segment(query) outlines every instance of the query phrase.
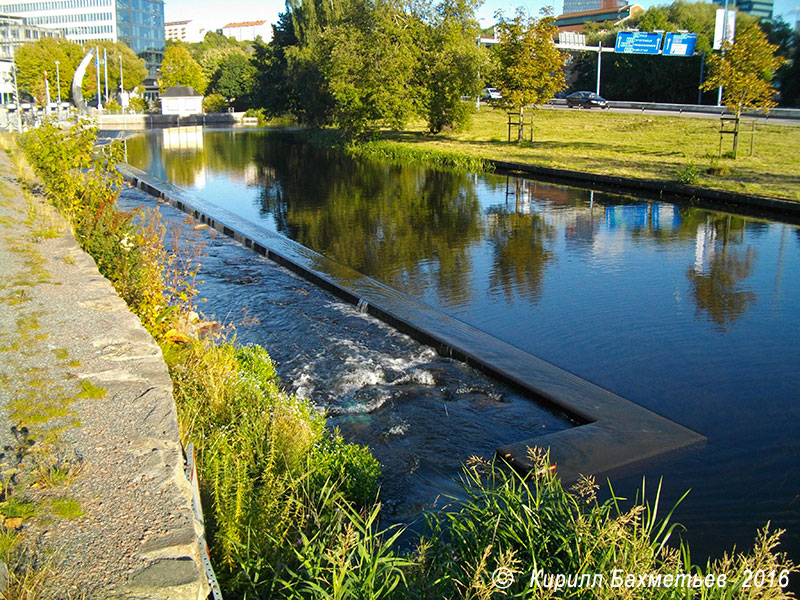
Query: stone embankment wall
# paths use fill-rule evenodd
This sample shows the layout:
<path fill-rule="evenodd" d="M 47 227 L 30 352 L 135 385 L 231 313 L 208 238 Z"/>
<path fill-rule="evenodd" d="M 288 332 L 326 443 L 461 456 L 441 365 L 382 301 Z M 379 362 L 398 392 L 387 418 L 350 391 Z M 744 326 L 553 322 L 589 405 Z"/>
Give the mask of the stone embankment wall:
<path fill-rule="evenodd" d="M 17 470 L 9 493 L 31 508 L 22 519 L 8 519 L 8 510 L 0 521 L 20 534 L 12 555 L 21 561 L 10 565 L 10 585 L 14 586 L 15 573 L 34 567 L 24 585 L 35 586 L 41 598 L 119 598 L 193 600 L 207 597 L 209 588 L 200 557 L 201 524 L 195 519 L 191 504 L 192 489 L 186 478 L 170 378 L 159 347 L 97 268 L 92 258 L 82 251 L 60 216 L 40 198 L 20 187 L 9 158 L 0 153 L 0 445 L 20 445 L 21 425 L 29 426 L 24 436 L 35 442 L 22 450 L 17 464 L 3 466 Z"/>

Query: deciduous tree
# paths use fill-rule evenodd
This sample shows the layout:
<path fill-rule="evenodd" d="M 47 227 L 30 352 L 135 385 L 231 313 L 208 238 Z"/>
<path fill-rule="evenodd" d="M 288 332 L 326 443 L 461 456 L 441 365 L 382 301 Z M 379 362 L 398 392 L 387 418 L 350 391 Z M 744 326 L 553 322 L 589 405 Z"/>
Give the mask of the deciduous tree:
<path fill-rule="evenodd" d="M 563 69 L 565 57 L 553 44 L 558 32 L 554 18 L 546 12 L 540 19 L 531 17 L 522 9 L 518 9 L 513 20 L 506 20 L 500 15 L 500 42 L 495 49 L 498 63 L 497 86 L 503 96 L 504 105 L 517 109 L 519 116 L 518 141 L 522 142 L 524 109 L 527 105 L 536 105 L 550 100 L 554 94 L 565 87 L 565 75 Z"/>
<path fill-rule="evenodd" d="M 700 88 L 708 90 L 723 86 L 723 101 L 726 107 L 739 118 L 744 110 L 754 109 L 767 110 L 777 105 L 773 98 L 776 93 L 771 81 L 775 72 L 786 60 L 776 54 L 777 46 L 769 43 L 764 32 L 755 24 L 747 24 L 737 29 L 736 38 L 733 44 L 724 40 L 722 52 L 708 57 L 709 76 Z"/>
<path fill-rule="evenodd" d="M 423 54 L 419 66 L 421 86 L 422 109 L 428 121 L 429 131 L 436 133 L 447 127 L 456 127 L 465 123 L 471 111 L 471 105 L 460 100 L 464 96 L 476 96 L 480 87 L 479 73 L 483 73 L 488 62 L 485 55 L 486 51 L 478 46 L 479 27 L 474 15 L 478 4 L 477 0 L 442 0 L 435 8 L 428 23 L 421 27 Z"/>
<path fill-rule="evenodd" d="M 224 97 L 238 109 L 242 109 L 253 91 L 255 84 L 256 69 L 251 63 L 249 58 L 243 53 L 239 51 L 228 54 L 219 64 L 214 74 L 208 89 L 210 93 L 215 93 Z"/>
<path fill-rule="evenodd" d="M 201 67 L 192 57 L 186 47 L 182 44 L 174 44 L 166 49 L 161 67 L 161 76 L 158 81 L 159 88 L 161 92 L 172 86 L 190 86 L 201 94 L 205 93 L 208 83 Z"/>
<path fill-rule="evenodd" d="M 71 82 L 75 71 L 81 60 L 84 53 L 80 45 L 65 39 L 46 37 L 34 42 L 20 46 L 15 53 L 15 61 L 18 71 L 17 76 L 18 86 L 21 92 L 26 92 L 33 96 L 39 104 L 44 104 L 46 98 L 44 73 L 48 72 L 51 100 L 57 100 L 58 96 L 55 60 L 59 62 L 59 76 L 61 87 L 60 95 L 62 99 L 68 99 Z"/>

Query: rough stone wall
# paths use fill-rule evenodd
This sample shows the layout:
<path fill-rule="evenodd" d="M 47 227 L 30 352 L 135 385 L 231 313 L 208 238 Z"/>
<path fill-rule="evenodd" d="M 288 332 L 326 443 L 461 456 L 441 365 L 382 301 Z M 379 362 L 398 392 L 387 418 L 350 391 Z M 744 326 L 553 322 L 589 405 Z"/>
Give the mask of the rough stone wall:
<path fill-rule="evenodd" d="M 203 526 L 195 519 L 191 504 L 192 489 L 184 474 L 171 381 L 159 347 L 97 268 L 92 258 L 82 251 L 64 222 L 42 199 L 21 189 L 7 155 L 0 153 L 0 444 L 14 444 L 20 432 L 11 428 L 28 423 L 33 444 L 19 464 L 13 493 L 36 506 L 34 515 L 6 525 L 18 528 L 20 565 L 9 565 L 12 571 L 34 567 L 30 585 L 36 585 L 41 598 L 138 598 L 182 600 L 206 598 L 210 589 L 201 565 L 199 540 Z M 54 484 L 45 473 L 59 460 L 71 475 Z M 65 499 L 78 509 L 64 512 Z"/>

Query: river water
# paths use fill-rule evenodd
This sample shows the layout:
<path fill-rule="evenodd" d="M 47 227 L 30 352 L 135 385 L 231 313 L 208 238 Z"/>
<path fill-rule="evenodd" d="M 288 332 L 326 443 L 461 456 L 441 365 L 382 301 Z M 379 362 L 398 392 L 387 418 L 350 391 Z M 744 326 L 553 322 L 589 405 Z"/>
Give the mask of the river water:
<path fill-rule="evenodd" d="M 187 128 L 155 132 L 127 142 L 129 163 L 400 290 L 486 332 L 707 436 L 705 448 L 614 474 L 615 490 L 631 495 L 644 475 L 652 483 L 663 475 L 667 503 L 692 490 L 676 514 L 698 555 L 749 545 L 756 529 L 769 521 L 788 530 L 784 547 L 800 561 L 800 230 L 791 224 L 498 175 L 464 174 L 350 159 L 340 153 L 307 148 L 288 135 L 261 131 L 215 131 Z M 390 472 L 403 473 L 395 493 L 403 515 L 422 505 L 468 453 L 489 454 L 494 446 L 536 429 L 548 432 L 570 425 L 465 367 L 435 357 L 432 352 L 303 283 L 273 284 L 262 259 L 244 252 L 216 257 L 218 271 L 203 290 L 216 314 L 237 313 L 245 303 L 262 325 L 241 328 L 241 339 L 263 343 L 278 360 L 287 381 L 325 407 L 346 434 L 373 447 Z M 280 317 L 276 306 L 301 303 L 300 314 L 315 315 L 313 306 L 324 305 L 332 312 L 306 318 Z M 289 291 L 288 297 L 269 296 L 280 285 Z M 450 399 L 461 408 L 454 416 Z"/>

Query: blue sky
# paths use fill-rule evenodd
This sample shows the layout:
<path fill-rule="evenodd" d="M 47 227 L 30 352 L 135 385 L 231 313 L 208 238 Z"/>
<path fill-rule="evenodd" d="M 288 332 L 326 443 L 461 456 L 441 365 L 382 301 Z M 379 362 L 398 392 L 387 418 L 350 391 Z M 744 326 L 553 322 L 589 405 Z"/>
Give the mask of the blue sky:
<path fill-rule="evenodd" d="M 191 19 L 196 19 L 210 29 L 218 29 L 231 22 L 267 19 L 270 23 L 276 20 L 279 13 L 284 11 L 285 4 L 284 0 L 235 0 L 229 4 L 215 0 L 165 0 L 165 15 L 167 21 Z M 513 14 L 517 6 L 524 6 L 533 15 L 538 15 L 541 8 L 545 6 L 552 6 L 554 2 L 547 2 L 543 0 L 530 0 L 526 2 L 507 0 L 487 0 L 478 11 L 478 16 L 483 26 L 487 26 L 493 23 L 493 14 L 500 9 L 507 15 Z M 775 0 L 775 15 L 784 15 L 785 20 L 792 23 L 797 19 L 798 13 L 787 15 L 789 11 L 800 8 L 800 0 Z M 646 8 L 653 5 L 669 4 L 672 0 L 654 1 L 643 0 L 638 3 Z M 563 0 L 557 0 L 554 7 L 556 14 L 560 14 L 563 7 Z"/>

